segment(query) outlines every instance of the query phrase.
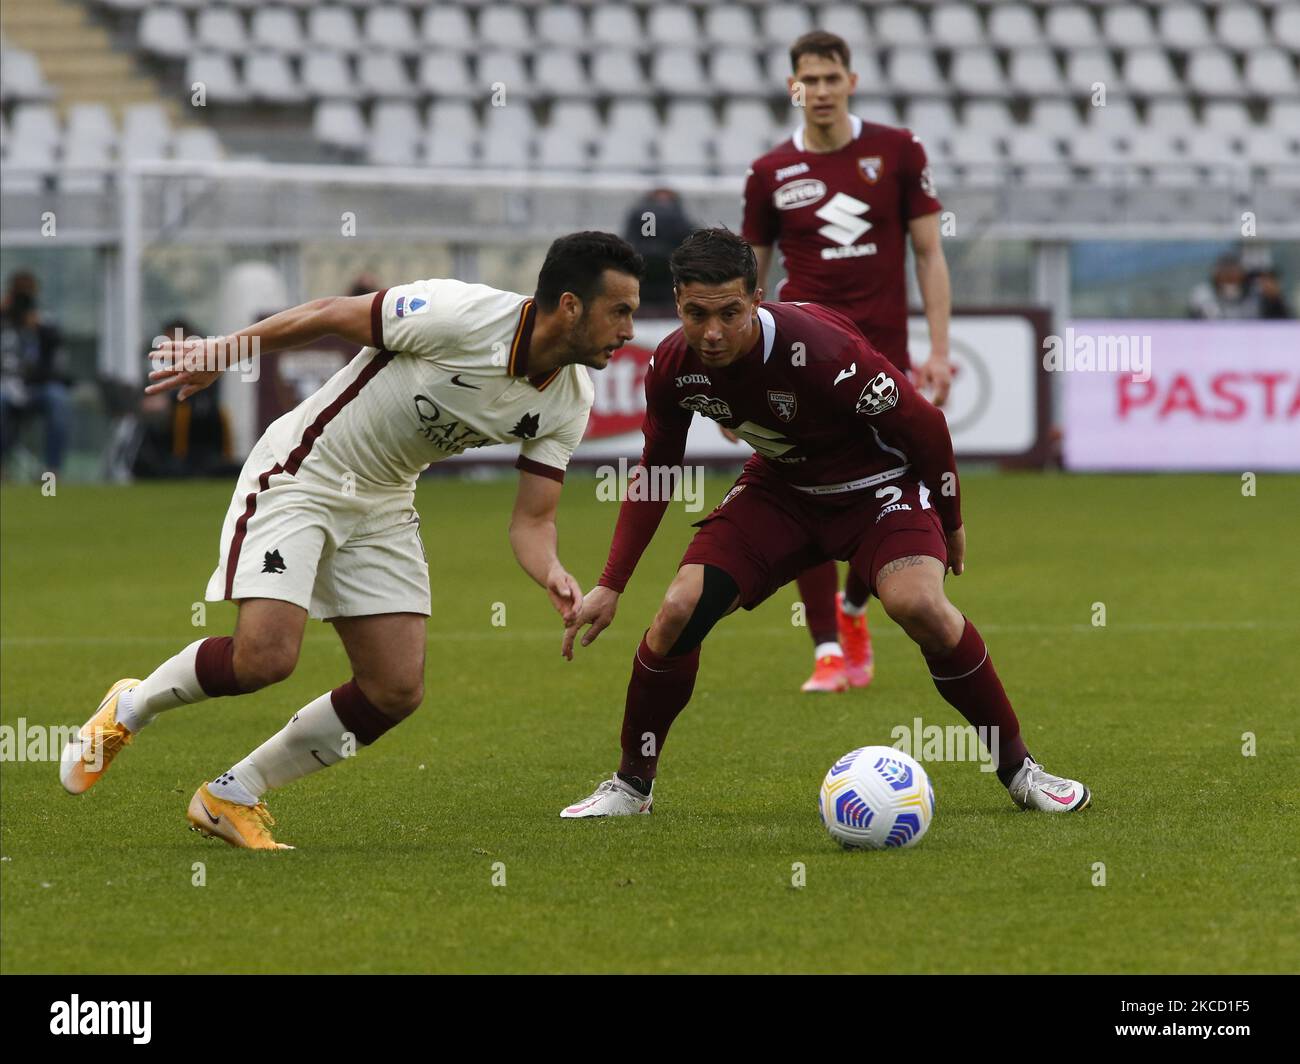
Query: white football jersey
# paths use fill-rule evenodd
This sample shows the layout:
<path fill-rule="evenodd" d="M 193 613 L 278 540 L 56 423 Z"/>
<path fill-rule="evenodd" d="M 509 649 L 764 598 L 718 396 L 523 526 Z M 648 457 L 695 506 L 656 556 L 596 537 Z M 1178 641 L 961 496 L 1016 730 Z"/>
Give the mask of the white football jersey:
<path fill-rule="evenodd" d="M 270 425 L 263 437 L 286 472 L 335 486 L 350 476 L 351 491 L 413 489 L 417 477 L 428 465 L 475 447 L 498 443 L 520 443 L 517 468 L 561 481 L 570 458 L 584 434 L 595 392 L 585 367 L 569 364 L 543 376 L 529 374 L 530 345 L 537 309 L 533 298 L 451 279 L 428 279 L 376 292 L 371 315 L 372 342 L 315 393 Z"/>

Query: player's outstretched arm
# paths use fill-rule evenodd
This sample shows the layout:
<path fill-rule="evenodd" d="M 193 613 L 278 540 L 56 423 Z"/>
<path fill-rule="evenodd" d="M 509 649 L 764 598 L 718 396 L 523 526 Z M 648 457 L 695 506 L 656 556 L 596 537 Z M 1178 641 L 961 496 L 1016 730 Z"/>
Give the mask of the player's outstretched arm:
<path fill-rule="evenodd" d="M 212 338 L 163 339 L 149 354 L 155 368 L 150 372 L 146 395 L 179 389 L 178 399 L 183 400 L 214 382 L 222 371 L 246 363 L 249 358 L 307 344 L 328 335 L 336 335 L 364 347 L 372 343 L 372 308 L 375 297 L 371 294 L 354 297 L 332 297 L 311 301 L 278 313 L 228 336 Z"/>
<path fill-rule="evenodd" d="M 943 406 L 949 393 L 952 376 L 949 347 L 949 326 L 951 310 L 951 296 L 949 272 L 941 243 L 940 214 L 935 213 L 912 219 L 908 224 L 915 260 L 915 270 L 929 332 L 931 353 L 928 360 L 916 368 L 916 386 L 932 395 L 935 406 Z"/>
<path fill-rule="evenodd" d="M 541 586 L 545 588 L 552 604 L 561 615 L 566 627 L 576 622 L 583 595 L 577 581 L 566 571 L 557 556 L 557 534 L 555 518 L 562 487 L 560 482 L 537 474 L 521 471 L 509 532 L 511 547 L 520 566 Z"/>

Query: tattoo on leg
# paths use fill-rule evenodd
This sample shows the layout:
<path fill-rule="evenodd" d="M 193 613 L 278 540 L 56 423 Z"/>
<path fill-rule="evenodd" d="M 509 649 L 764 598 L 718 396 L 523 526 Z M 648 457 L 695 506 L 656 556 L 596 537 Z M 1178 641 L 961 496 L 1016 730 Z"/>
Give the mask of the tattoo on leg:
<path fill-rule="evenodd" d="M 880 568 L 875 576 L 877 585 L 884 578 L 904 569 L 924 564 L 928 556 L 907 556 L 890 562 Z"/>

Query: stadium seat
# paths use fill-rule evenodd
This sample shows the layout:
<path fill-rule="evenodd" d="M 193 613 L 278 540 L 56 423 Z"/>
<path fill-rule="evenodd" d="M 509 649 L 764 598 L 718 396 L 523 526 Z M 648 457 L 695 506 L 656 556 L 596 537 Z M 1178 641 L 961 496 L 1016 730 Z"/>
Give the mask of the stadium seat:
<path fill-rule="evenodd" d="M 930 14 L 930 34 L 933 41 L 943 47 L 959 49 L 985 46 L 984 33 L 977 9 L 972 5 L 960 3 L 943 3 L 933 8 Z"/>
<path fill-rule="evenodd" d="M 433 133 L 426 142 L 422 161 L 428 166 L 442 168 L 467 169 L 477 165 L 479 145 L 477 135 L 467 138 L 454 137 Z"/>
<path fill-rule="evenodd" d="M 592 12 L 590 26 L 590 37 L 594 44 L 621 49 L 635 49 L 643 46 L 642 26 L 636 12 L 632 7 L 619 4 L 607 4 L 596 7 Z"/>
<path fill-rule="evenodd" d="M 711 81 L 716 88 L 730 97 L 766 96 L 779 89 L 781 83 L 764 75 L 759 66 L 754 52 L 747 48 L 722 47 L 712 52 L 710 59 Z"/>
<path fill-rule="evenodd" d="M 1175 95 L 1180 92 L 1180 86 L 1172 65 L 1166 52 L 1160 48 L 1137 48 L 1125 53 L 1124 66 L 1124 79 L 1130 91 L 1142 96 Z"/>
<path fill-rule="evenodd" d="M 669 103 L 665 112 L 663 128 L 665 132 L 684 135 L 692 133 L 711 138 L 717 131 L 717 118 L 710 103 L 698 100 L 676 100 Z"/>
<path fill-rule="evenodd" d="M 951 102 L 944 100 L 920 100 L 908 103 L 905 116 L 905 124 L 923 138 L 928 141 L 943 137 L 960 127 Z"/>
<path fill-rule="evenodd" d="M 1127 134 L 1138 130 L 1141 125 L 1136 107 L 1131 99 L 1108 97 L 1105 106 L 1085 106 L 1084 110 L 1087 122 L 1091 126 L 1106 129 L 1116 133 Z"/>
<path fill-rule="evenodd" d="M 1268 42 L 1268 34 L 1260 8 L 1250 4 L 1236 3 L 1223 6 L 1219 9 L 1215 28 L 1218 41 L 1221 45 L 1234 50 L 1247 52 Z"/>
<path fill-rule="evenodd" d="M 1065 63 L 1065 80 L 1070 92 L 1086 96 L 1093 92 L 1093 86 L 1099 83 L 1105 86 L 1108 95 L 1123 91 L 1123 83 L 1108 51 L 1100 49 L 1080 49 L 1067 51 Z"/>
<path fill-rule="evenodd" d="M 1102 31 L 1107 44 L 1114 48 L 1138 48 L 1159 45 L 1151 16 L 1147 10 L 1138 4 L 1126 3 L 1106 7 L 1102 13 Z"/>
<path fill-rule="evenodd" d="M 597 90 L 610 95 L 622 97 L 649 96 L 652 91 L 633 52 L 625 50 L 604 49 L 595 52 L 590 56 L 591 70 L 591 82 Z"/>
<path fill-rule="evenodd" d="M 183 11 L 169 7 L 150 7 L 142 13 L 138 27 L 139 40 L 143 49 L 149 53 L 167 58 L 183 58 L 193 45 L 189 20 Z"/>
<path fill-rule="evenodd" d="M 256 9 L 252 14 L 250 39 L 254 46 L 267 50 L 295 54 L 303 51 L 305 46 L 304 35 L 298 13 L 286 7 L 273 6 Z"/>
<path fill-rule="evenodd" d="M 1286 48 L 1294 55 L 1300 54 L 1300 5 L 1292 4 L 1276 11 L 1273 17 L 1272 27 L 1274 41 Z"/>
<path fill-rule="evenodd" d="M 1297 95 L 1297 83 L 1294 66 L 1290 57 L 1278 48 L 1266 48 L 1252 51 L 1245 58 L 1244 82 L 1252 93 L 1271 98 Z"/>
<path fill-rule="evenodd" d="M 863 96 L 854 96 L 850 102 L 850 110 L 866 122 L 896 127 L 901 125 L 898 114 L 891 101 L 887 98 Z"/>
<path fill-rule="evenodd" d="M 656 47 L 675 46 L 694 46 L 700 43 L 700 27 L 694 12 L 686 5 L 675 3 L 667 3 L 649 8 L 646 23 L 646 39 Z"/>
<path fill-rule="evenodd" d="M 953 56 L 949 74 L 952 84 L 959 92 L 972 96 L 997 96 L 1007 94 L 1009 90 L 1008 81 L 993 51 L 983 47 L 957 50 Z"/>
<path fill-rule="evenodd" d="M 777 0 L 759 9 L 759 26 L 761 35 L 769 45 L 782 45 L 788 48 L 799 37 L 815 28 L 807 7 L 800 4 Z"/>
<path fill-rule="evenodd" d="M 673 96 L 699 96 L 708 94 L 709 87 L 700 54 L 695 48 L 677 47 L 658 50 L 650 54 L 650 81 L 655 89 Z"/>
<path fill-rule="evenodd" d="M 818 26 L 843 38 L 853 53 L 853 61 L 856 63 L 858 49 L 867 45 L 872 37 L 866 13 L 859 4 L 837 3 L 821 9 Z"/>
<path fill-rule="evenodd" d="M 654 108 L 649 102 L 640 100 L 619 100 L 611 104 L 604 136 L 608 139 L 631 139 L 657 131 L 660 122 Z"/>
<path fill-rule="evenodd" d="M 1061 72 L 1052 53 L 1048 49 L 1035 48 L 1016 50 L 1010 54 L 1008 82 L 1017 92 L 1034 97 L 1066 94 L 1066 88 Z"/>
<path fill-rule="evenodd" d="M 272 52 L 257 52 L 246 58 L 244 68 L 244 83 L 254 98 L 260 101 L 278 104 L 290 104 L 302 101 L 306 97 L 303 88 L 294 76 L 285 55 Z"/>
<path fill-rule="evenodd" d="M 657 157 L 660 166 L 667 171 L 694 174 L 706 173 L 713 169 L 712 139 L 704 131 L 684 129 L 664 130 L 657 142 Z"/>
<path fill-rule="evenodd" d="M 1044 15 L 1044 35 L 1048 43 L 1056 48 L 1085 49 L 1100 47 L 1101 39 L 1092 13 L 1082 5 L 1077 4 L 1048 5 Z"/>
<path fill-rule="evenodd" d="M 1037 17 L 1031 7 L 1021 3 L 1004 3 L 991 7 L 988 18 L 987 35 L 990 42 L 998 47 L 1019 49 L 1042 47 L 1042 34 Z"/>
<path fill-rule="evenodd" d="M 428 132 L 446 138 L 457 137 L 467 141 L 474 141 L 479 135 L 480 125 L 472 104 L 463 100 L 440 100 L 430 105 L 426 118 L 426 128 Z"/>
<path fill-rule="evenodd" d="M 551 107 L 549 121 L 542 133 L 558 138 L 562 133 L 583 141 L 593 140 L 602 131 L 602 123 L 595 104 L 585 100 L 564 100 L 556 103 Z"/>
<path fill-rule="evenodd" d="M 776 139 L 770 130 L 763 130 L 751 125 L 723 125 L 714 141 L 715 167 L 718 173 L 731 175 L 743 173 L 755 159 L 764 154 L 776 143 Z"/>
<path fill-rule="evenodd" d="M 947 95 L 946 83 L 930 49 L 919 47 L 904 47 L 891 50 L 887 62 L 887 82 L 896 90 L 906 95 L 923 96 Z"/>
<path fill-rule="evenodd" d="M 486 169 L 503 170 L 523 170 L 531 167 L 533 162 L 533 146 L 532 137 L 517 137 L 498 135 L 484 135 L 481 153 L 481 163 Z"/>
<path fill-rule="evenodd" d="M 1062 137 L 1072 137 L 1080 126 L 1080 120 L 1075 106 L 1070 100 L 1060 99 L 1041 99 L 1032 101 L 1028 110 L 1026 126 L 1048 132 L 1053 132 Z"/>
<path fill-rule="evenodd" d="M 481 9 L 478 15 L 477 36 L 480 46 L 488 46 L 500 50 L 528 51 L 533 47 L 533 37 L 525 11 L 521 8 L 512 4 L 494 3 Z"/>
<path fill-rule="evenodd" d="M 383 98 L 397 98 L 414 96 L 416 91 L 404 65 L 398 56 L 390 53 L 379 53 L 363 52 L 357 60 L 357 78 L 360 89 L 364 95 Z"/>
<path fill-rule="evenodd" d="M 362 50 L 362 43 L 356 17 L 351 9 L 335 5 L 310 8 L 307 15 L 307 41 L 310 48 L 355 53 Z"/>
<path fill-rule="evenodd" d="M 1236 65 L 1230 53 L 1218 47 L 1210 47 L 1193 51 L 1188 58 L 1185 74 L 1186 84 L 1191 91 L 1204 96 L 1241 96 L 1244 91 Z"/>
<path fill-rule="evenodd" d="M 310 51 L 303 55 L 301 62 L 301 81 L 304 89 L 312 98 L 319 99 L 339 98 L 352 99 L 358 95 L 358 88 L 348 59 L 345 55 L 330 51 Z"/>
<path fill-rule="evenodd" d="M 112 116 L 107 105 L 100 103 L 78 103 L 72 105 L 67 111 L 66 140 L 67 144 L 95 144 L 111 147 L 117 142 L 117 130 Z"/>
<path fill-rule="evenodd" d="M 1249 127 L 1251 122 L 1246 105 L 1239 101 L 1220 100 L 1207 102 L 1203 107 L 1201 123 L 1204 127 L 1228 130 L 1239 130 Z"/>
<path fill-rule="evenodd" d="M 1280 100 L 1271 102 L 1265 126 L 1273 131 L 1275 135 L 1295 139 L 1300 128 L 1300 100 Z"/>
<path fill-rule="evenodd" d="M 1268 129 L 1251 128 L 1243 132 L 1242 139 L 1243 159 L 1253 166 L 1280 166 L 1289 164 L 1293 166 L 1300 164 L 1300 158 L 1294 146 L 1294 134 L 1290 140 Z M 1295 129 L 1300 127 L 1292 127 L 1292 133 Z"/>
<path fill-rule="evenodd" d="M 205 128 L 180 129 L 174 136 L 173 151 L 175 158 L 187 161 L 215 161 L 221 159 L 223 154 L 219 139 L 212 130 Z"/>
<path fill-rule="evenodd" d="M 313 136 L 317 141 L 330 147 L 356 152 L 365 146 L 368 132 L 360 109 L 354 102 L 343 100 L 323 100 L 316 105 L 313 115 Z"/>
<path fill-rule="evenodd" d="M 172 135 L 168 116 L 162 105 L 153 103 L 131 104 L 125 110 L 119 147 L 119 157 L 125 160 L 156 159 L 165 157 L 170 146 Z"/>
<path fill-rule="evenodd" d="M 547 127 L 539 134 L 537 149 L 537 166 L 542 169 L 551 170 L 578 171 L 586 170 L 590 164 L 590 145 L 592 137 L 575 135 L 571 130 Z"/>
<path fill-rule="evenodd" d="M 1185 152 L 1188 158 L 1199 164 L 1207 166 L 1220 166 L 1238 161 L 1241 156 L 1238 131 L 1229 131 L 1221 129 L 1201 127 L 1187 131 L 1182 136 Z"/>
<path fill-rule="evenodd" d="M 438 97 L 459 98 L 481 97 L 481 86 L 472 78 L 467 57 L 459 51 L 436 50 L 423 53 L 417 66 L 417 83 L 421 89 Z"/>
<path fill-rule="evenodd" d="M 1212 43 L 1212 36 L 1206 13 L 1203 8 L 1187 2 L 1176 2 L 1160 6 L 1157 16 L 1157 36 L 1164 46 L 1177 50 L 1185 51 Z"/>
<path fill-rule="evenodd" d="M 596 142 L 592 162 L 594 170 L 605 172 L 648 172 L 654 169 L 655 163 L 651 137 L 645 133 L 624 139 L 608 136 Z"/>
<path fill-rule="evenodd" d="M 770 107 L 766 103 L 753 99 L 728 99 L 723 101 L 720 119 L 720 135 L 724 135 L 730 129 L 742 128 L 766 142 L 779 132 L 782 140 L 787 134 L 784 123 L 780 124 L 776 123 Z M 740 134 L 741 139 L 749 134 Z"/>
<path fill-rule="evenodd" d="M 247 49 L 248 40 L 242 17 L 233 9 L 221 7 L 212 7 L 200 11 L 195 24 L 195 42 L 200 47 L 231 53 L 241 53 Z"/>
<path fill-rule="evenodd" d="M 918 10 L 914 7 L 901 5 L 892 5 L 876 9 L 873 20 L 875 29 L 872 42 L 879 47 L 896 47 L 900 46 L 917 47 L 930 44 L 926 27 Z"/>
<path fill-rule="evenodd" d="M 568 98 L 589 96 L 591 88 L 577 52 L 552 47 L 534 56 L 534 82 L 539 92 L 547 96 Z"/>
<path fill-rule="evenodd" d="M 69 138 L 64 146 L 59 183 L 61 191 L 75 193 L 98 193 L 104 191 L 108 184 L 107 170 L 112 164 L 112 154 L 108 144 L 94 141 L 85 141 Z"/>
<path fill-rule="evenodd" d="M 25 144 L 44 144 L 53 149 L 58 146 L 62 138 L 62 130 L 54 107 L 45 104 L 31 103 L 23 103 L 15 106 L 12 113 L 11 138 Z"/>
<path fill-rule="evenodd" d="M 535 18 L 535 37 L 544 44 L 577 47 L 585 42 L 587 35 L 586 21 L 583 14 L 579 9 L 569 6 L 548 6 L 538 9 Z M 537 61 L 543 59 L 550 53 L 541 50 L 536 56 Z"/>
<path fill-rule="evenodd" d="M 420 38 L 425 44 L 441 50 L 469 51 L 477 47 L 468 14 L 463 8 L 440 3 L 426 9 L 420 23 Z"/>
<path fill-rule="evenodd" d="M 476 82 L 481 93 L 489 95 L 503 89 L 508 100 L 513 95 L 517 97 L 530 95 L 533 87 L 533 82 L 526 69 L 523 56 L 519 51 L 493 48 L 482 52 L 476 60 L 477 68 Z"/>
<path fill-rule="evenodd" d="M 703 15 L 703 34 L 707 43 L 718 46 L 752 48 L 758 46 L 757 29 L 753 13 L 741 6 L 732 2 L 706 6 Z"/>
<path fill-rule="evenodd" d="M 192 53 L 187 61 L 185 80 L 187 85 L 201 83 L 204 87 L 206 99 L 210 102 L 225 103 L 238 103 L 248 98 L 230 55 L 218 53 Z"/>
<path fill-rule="evenodd" d="M 1190 102 L 1184 97 L 1154 100 L 1148 105 L 1146 125 L 1151 128 L 1176 132 L 1183 131 L 1191 128 L 1197 123 Z"/>
<path fill-rule="evenodd" d="M 1016 124 L 1008 106 L 1005 102 L 994 100 L 978 100 L 966 103 L 963 112 L 963 122 L 958 131 L 964 132 L 968 131 L 981 135 L 1000 134 L 1013 128 Z"/>
<path fill-rule="evenodd" d="M 364 42 L 368 48 L 408 55 L 417 54 L 422 48 L 414 18 L 410 10 L 391 4 L 369 7 L 364 13 L 362 21 Z"/>

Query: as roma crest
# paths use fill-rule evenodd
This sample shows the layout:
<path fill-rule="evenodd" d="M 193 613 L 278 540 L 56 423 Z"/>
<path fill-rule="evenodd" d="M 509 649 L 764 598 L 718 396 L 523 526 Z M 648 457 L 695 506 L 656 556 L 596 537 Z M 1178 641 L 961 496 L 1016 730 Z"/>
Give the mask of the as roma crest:
<path fill-rule="evenodd" d="M 781 421 L 787 423 L 791 421 L 795 415 L 797 407 L 797 399 L 795 394 L 791 392 L 769 390 L 767 394 L 770 407 Z"/>
<path fill-rule="evenodd" d="M 872 185 L 876 184 L 880 177 L 882 166 L 882 156 L 860 157 L 858 163 L 860 174 L 867 183 Z"/>

